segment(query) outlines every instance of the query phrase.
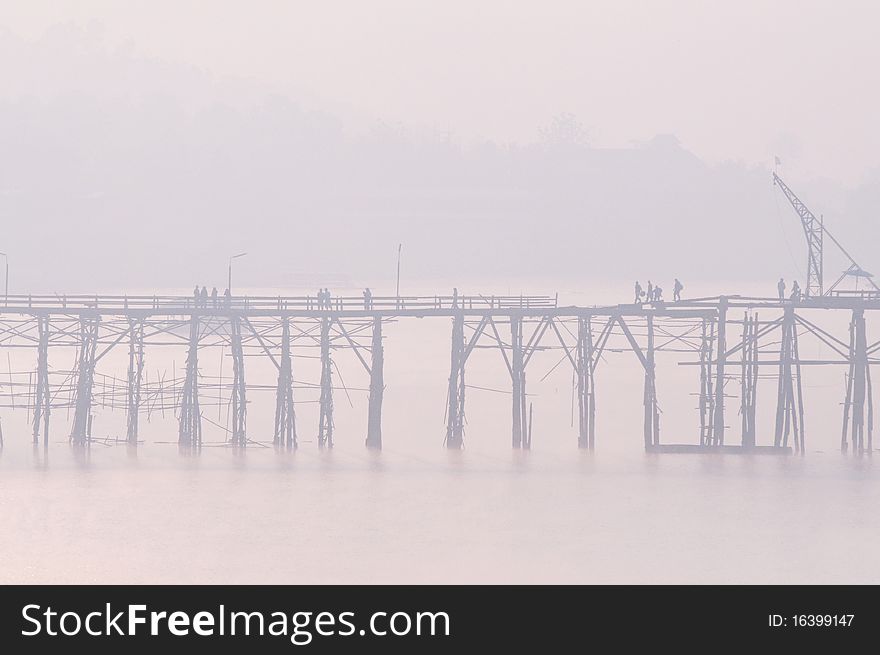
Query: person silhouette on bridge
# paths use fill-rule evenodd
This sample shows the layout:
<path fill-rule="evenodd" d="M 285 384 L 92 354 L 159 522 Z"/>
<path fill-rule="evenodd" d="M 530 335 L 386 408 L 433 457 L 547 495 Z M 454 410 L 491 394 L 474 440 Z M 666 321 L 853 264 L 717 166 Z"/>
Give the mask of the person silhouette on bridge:
<path fill-rule="evenodd" d="M 652 302 L 654 299 L 654 287 L 652 283 L 649 278 L 647 285 L 646 298 L 646 302 Z"/>
<path fill-rule="evenodd" d="M 641 303 L 641 301 L 644 291 L 639 282 L 640 281 L 636 281 L 634 289 L 635 298 L 634 303 L 637 304 Z"/>
<path fill-rule="evenodd" d="M 654 301 L 657 302 L 662 302 L 662 288 L 658 285 L 654 287 Z"/>
<path fill-rule="evenodd" d="M 211 293 L 212 305 L 214 309 L 218 309 L 218 291 L 216 287 L 217 286 L 214 286 Z"/>
<path fill-rule="evenodd" d="M 325 308 L 329 310 L 330 308 L 331 310 L 331 294 L 329 290 L 329 288 L 324 288 L 324 298 Z"/>
<path fill-rule="evenodd" d="M 231 306 L 231 293 L 229 288 L 226 288 L 224 292 L 224 304 L 226 308 L 230 308 Z"/>
<path fill-rule="evenodd" d="M 792 290 L 790 298 L 794 301 L 799 301 L 801 293 L 799 285 L 795 279 L 792 286 Z"/>
<path fill-rule="evenodd" d="M 372 297 L 372 293 L 369 288 L 365 288 L 363 292 L 364 304 L 364 309 L 372 309 L 372 303 L 373 305 Z"/>
<path fill-rule="evenodd" d="M 198 285 L 196 285 L 194 289 L 193 295 L 194 301 L 194 308 L 198 308 L 199 304 L 200 294 Z"/>
<path fill-rule="evenodd" d="M 681 292 L 684 288 L 682 284 L 677 277 L 674 280 L 673 294 L 674 302 L 679 302 L 681 299 Z"/>
<path fill-rule="evenodd" d="M 781 302 L 785 299 L 785 291 L 786 285 L 784 279 L 780 278 L 777 284 L 778 297 Z"/>
<path fill-rule="evenodd" d="M 208 292 L 205 286 L 203 286 L 200 293 L 201 306 L 204 308 L 207 308 L 208 302 Z"/>

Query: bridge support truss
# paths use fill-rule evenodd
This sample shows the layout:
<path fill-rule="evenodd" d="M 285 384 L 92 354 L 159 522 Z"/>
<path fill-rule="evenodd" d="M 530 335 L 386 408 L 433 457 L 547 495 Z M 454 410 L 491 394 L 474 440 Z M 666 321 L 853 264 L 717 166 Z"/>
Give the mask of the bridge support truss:
<path fill-rule="evenodd" d="M 290 319 L 286 317 L 282 319 L 281 348 L 276 395 L 275 425 L 274 429 L 273 444 L 277 447 L 284 447 L 294 450 L 297 446 L 297 441 L 293 395 L 292 359 L 291 352 Z"/>
<path fill-rule="evenodd" d="M 321 319 L 320 346 L 321 375 L 320 382 L 320 397 L 318 442 L 319 448 L 333 448 L 333 432 L 334 428 L 333 409 L 332 365 L 331 352 L 330 330 L 332 318 L 326 317 Z"/>
<path fill-rule="evenodd" d="M 93 317 L 83 316 L 80 320 L 80 338 L 76 371 L 77 382 L 76 384 L 74 414 L 70 442 L 76 446 L 85 446 L 90 444 L 92 417 L 91 413 L 95 365 L 95 359 L 100 320 L 97 315 Z"/>
<path fill-rule="evenodd" d="M 198 380 L 199 375 L 198 366 L 198 352 L 200 336 L 200 323 L 198 314 L 193 314 L 190 320 L 190 330 L 185 377 L 181 402 L 179 424 L 179 445 L 185 449 L 198 450 L 202 444 L 202 436 L 201 413 L 199 405 Z"/>

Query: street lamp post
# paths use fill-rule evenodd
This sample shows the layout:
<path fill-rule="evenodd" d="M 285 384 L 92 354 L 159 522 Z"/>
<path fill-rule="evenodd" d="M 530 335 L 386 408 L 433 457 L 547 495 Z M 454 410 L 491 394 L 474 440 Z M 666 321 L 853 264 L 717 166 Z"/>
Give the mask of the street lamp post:
<path fill-rule="evenodd" d="M 9 277 L 9 266 L 8 257 L 6 253 L 0 252 L 0 256 L 4 257 L 5 263 L 5 273 L 4 280 L 5 284 L 4 289 L 4 305 L 8 306 Z"/>
<path fill-rule="evenodd" d="M 233 260 L 247 255 L 246 251 L 238 254 L 234 255 L 229 258 L 228 267 L 228 284 L 227 288 L 231 295 L 232 291 L 232 264 Z"/>

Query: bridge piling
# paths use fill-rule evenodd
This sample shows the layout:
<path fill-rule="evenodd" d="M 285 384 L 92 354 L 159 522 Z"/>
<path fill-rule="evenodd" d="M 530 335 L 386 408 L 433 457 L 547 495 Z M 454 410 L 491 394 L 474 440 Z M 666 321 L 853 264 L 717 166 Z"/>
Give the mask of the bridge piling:
<path fill-rule="evenodd" d="M 384 353 L 382 339 L 382 318 L 377 316 L 373 319 L 371 351 L 370 378 L 368 405 L 368 422 L 366 442 L 366 447 L 370 449 L 381 450 L 382 446 L 381 417 L 384 388 Z"/>
<path fill-rule="evenodd" d="M 330 333 L 332 318 L 324 316 L 321 320 L 320 347 L 321 373 L 320 384 L 320 407 L 318 444 L 320 448 L 333 448 L 333 404 L 332 367 Z"/>
<path fill-rule="evenodd" d="M 70 442 L 76 446 L 85 446 L 90 445 L 90 427 L 96 350 L 100 317 L 96 316 L 92 317 L 84 316 L 80 318 L 80 337 L 78 357 L 76 369 L 77 380 L 75 394 L 75 407 Z"/>
<path fill-rule="evenodd" d="M 274 430 L 273 443 L 276 447 L 285 447 L 289 449 L 297 449 L 297 440 L 293 396 L 290 321 L 289 317 L 284 317 L 282 321 L 281 350 L 276 396 L 275 426 Z"/>
<path fill-rule="evenodd" d="M 141 402 L 141 396 L 144 362 L 144 325 L 143 320 L 133 320 L 129 319 L 129 359 L 127 397 L 127 441 L 131 446 L 136 446 L 138 441 L 139 414 Z"/>
<path fill-rule="evenodd" d="M 247 408 L 245 378 L 244 359 L 242 344 L 241 325 L 241 319 L 236 313 L 229 318 L 230 346 L 233 363 L 232 403 L 232 427 L 231 442 L 234 447 L 243 447 L 247 446 L 246 425 L 246 418 Z"/>
<path fill-rule="evenodd" d="M 451 344 L 451 363 L 448 389 L 447 426 L 445 442 L 446 447 L 450 449 L 463 449 L 464 419 L 465 395 L 465 360 L 464 317 L 463 313 L 456 313 L 453 317 L 453 324 Z"/>
<path fill-rule="evenodd" d="M 40 434 L 42 433 L 44 448 L 48 448 L 49 424 L 51 401 L 51 396 L 48 375 L 48 344 L 50 332 L 50 321 L 48 315 L 36 315 L 38 333 L 36 387 L 34 402 L 33 431 L 33 442 L 35 446 L 39 444 Z"/>
<path fill-rule="evenodd" d="M 200 336 L 200 324 L 199 315 L 194 312 L 191 317 L 185 377 L 181 402 L 179 425 L 179 445 L 186 450 L 199 450 L 202 444 L 202 431 L 198 389 L 198 351 Z"/>

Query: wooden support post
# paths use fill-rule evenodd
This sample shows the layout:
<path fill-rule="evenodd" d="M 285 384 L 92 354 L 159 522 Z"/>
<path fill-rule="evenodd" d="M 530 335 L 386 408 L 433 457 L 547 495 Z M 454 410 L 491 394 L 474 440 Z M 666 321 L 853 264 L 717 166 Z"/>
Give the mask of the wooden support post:
<path fill-rule="evenodd" d="M 513 448 L 518 449 L 522 448 L 526 445 L 525 436 L 527 432 L 525 398 L 525 376 L 523 342 L 523 320 L 521 316 L 512 315 L 510 319 L 511 335 L 512 415 L 512 442 Z"/>
<path fill-rule="evenodd" d="M 246 425 L 246 418 L 247 410 L 244 360 L 241 331 L 241 321 L 239 315 L 233 314 L 229 320 L 231 353 L 233 362 L 232 405 L 232 428 L 231 441 L 233 446 L 242 447 L 247 446 Z"/>
<path fill-rule="evenodd" d="M 870 394 L 870 374 L 868 360 L 865 318 L 863 309 L 855 309 L 853 313 L 850 328 L 850 360 L 846 399 L 844 406 L 844 418 L 842 444 L 842 451 L 847 452 L 847 422 L 851 419 L 850 442 L 855 453 L 860 455 L 872 451 L 872 431 L 873 409 Z M 868 417 L 868 427 L 866 436 L 866 409 Z"/>
<path fill-rule="evenodd" d="M 718 321 L 716 355 L 715 394 L 713 425 L 713 439 L 716 444 L 723 445 L 725 428 L 724 413 L 724 388 L 726 357 L 726 330 L 728 299 L 723 295 L 719 300 L 718 311 Z"/>
<path fill-rule="evenodd" d="M 281 354 L 276 394 L 276 401 L 275 424 L 273 443 L 276 447 L 285 446 L 289 449 L 295 449 L 297 444 L 293 395 L 291 344 L 289 318 L 285 317 L 282 321 Z"/>
<path fill-rule="evenodd" d="M 594 357 L 593 337 L 591 327 L 591 316 L 578 317 L 578 336 L 576 354 L 577 393 L 578 399 L 578 447 L 593 450 L 595 446 L 595 404 L 594 381 Z"/>
<path fill-rule="evenodd" d="M 793 437 L 795 450 L 802 452 L 804 447 L 803 404 L 800 377 L 800 366 L 794 308 L 788 305 L 784 310 L 781 326 L 780 360 L 777 388 L 777 404 L 774 446 L 788 446 L 789 436 Z"/>
<path fill-rule="evenodd" d="M 451 361 L 448 391 L 447 424 L 445 444 L 448 449 L 463 449 L 465 394 L 465 360 L 464 317 L 462 313 L 456 313 L 453 318 L 451 346 Z"/>
<path fill-rule="evenodd" d="M 184 383 L 181 404 L 179 424 L 179 445 L 186 449 L 198 450 L 202 444 L 201 414 L 199 405 L 198 386 L 198 350 L 200 335 L 200 324 L 198 315 L 193 313 L 190 322 L 190 333 Z"/>
<path fill-rule="evenodd" d="M 756 391 L 758 376 L 757 316 L 751 318 L 746 312 L 743 319 L 743 331 L 741 355 L 742 364 L 741 371 L 741 413 L 742 425 L 741 442 L 744 449 L 753 448 L 756 444 Z"/>
<path fill-rule="evenodd" d="M 702 323 L 700 354 L 700 383 L 699 406 L 700 428 L 700 446 L 714 445 L 713 428 L 715 399 L 713 391 L 713 379 L 712 370 L 713 350 L 715 338 L 715 321 L 703 318 Z"/>
<path fill-rule="evenodd" d="M 99 315 L 92 316 L 84 316 L 80 318 L 80 339 L 76 369 L 77 381 L 75 394 L 73 423 L 69 441 L 76 446 L 85 446 L 90 445 L 90 428 L 96 349 L 98 337 Z"/>
<path fill-rule="evenodd" d="M 129 359 L 127 405 L 127 442 L 132 445 L 137 445 L 138 439 L 138 423 L 141 400 L 141 391 L 144 363 L 144 325 L 142 320 L 129 320 Z"/>
<path fill-rule="evenodd" d="M 36 390 L 34 400 L 33 433 L 33 444 L 38 446 L 41 432 L 43 437 L 44 448 L 48 448 L 49 424 L 51 398 L 48 374 L 48 345 L 50 330 L 49 316 L 37 316 L 38 338 L 37 368 L 36 375 Z"/>
<path fill-rule="evenodd" d="M 645 372 L 644 395 L 644 438 L 646 451 L 650 451 L 653 446 L 659 445 L 660 441 L 659 434 L 659 411 L 656 394 L 655 345 L 653 315 L 648 314 L 647 319 L 647 345 L 644 364 Z"/>
<path fill-rule="evenodd" d="M 333 430 L 334 426 L 333 417 L 332 368 L 330 336 L 331 317 L 321 318 L 320 350 L 321 368 L 320 395 L 320 409 L 318 443 L 320 448 L 333 448 Z"/>
<path fill-rule="evenodd" d="M 382 450 L 381 415 L 384 390 L 384 355 L 382 339 L 382 318 L 377 316 L 373 320 L 371 352 L 370 381 L 368 407 L 368 424 L 366 442 L 366 447 L 371 449 Z"/>

